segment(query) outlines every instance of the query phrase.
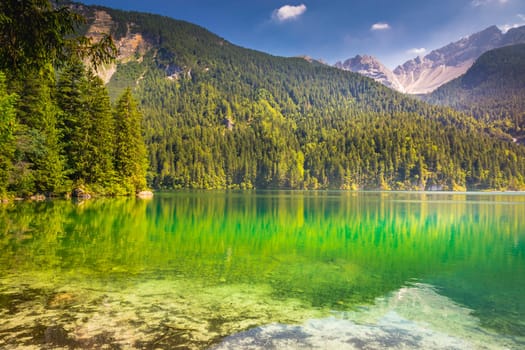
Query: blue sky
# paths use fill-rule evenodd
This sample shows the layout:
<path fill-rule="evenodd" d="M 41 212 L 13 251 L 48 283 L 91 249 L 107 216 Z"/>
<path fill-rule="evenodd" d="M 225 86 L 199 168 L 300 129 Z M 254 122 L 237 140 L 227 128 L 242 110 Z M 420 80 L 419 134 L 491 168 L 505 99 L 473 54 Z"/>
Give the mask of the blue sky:
<path fill-rule="evenodd" d="M 193 0 L 85 0 L 84 3 L 101 5 L 115 8 L 155 13 L 191 22 L 204 27 L 234 44 L 281 56 L 297 56 L 304 55 L 323 60 L 331 64 L 359 54 L 369 54 L 377 57 L 388 66 L 392 68 L 419 54 L 424 54 L 492 25 L 497 25 L 501 28 L 525 24 L 525 0 L 334 0 Z"/>

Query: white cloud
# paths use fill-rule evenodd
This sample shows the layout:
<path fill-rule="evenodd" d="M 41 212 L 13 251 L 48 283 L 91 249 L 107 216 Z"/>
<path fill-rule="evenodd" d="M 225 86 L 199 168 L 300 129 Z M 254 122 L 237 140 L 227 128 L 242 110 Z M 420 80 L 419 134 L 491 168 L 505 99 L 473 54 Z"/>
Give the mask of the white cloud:
<path fill-rule="evenodd" d="M 498 26 L 500 30 L 504 33 L 508 32 L 511 29 L 520 27 L 525 25 L 525 15 L 521 14 L 517 14 L 517 16 L 520 20 L 520 22 L 518 23 L 510 24 L 506 24 L 500 25 Z"/>
<path fill-rule="evenodd" d="M 471 2 L 472 6 L 477 7 L 495 3 L 496 4 L 504 5 L 508 3 L 511 0 L 472 0 Z"/>
<path fill-rule="evenodd" d="M 382 30 L 386 30 L 391 29 L 390 25 L 388 23 L 380 22 L 372 25 L 370 29 L 374 31 Z"/>
<path fill-rule="evenodd" d="M 408 54 L 416 55 L 418 56 L 423 54 L 427 52 L 427 49 L 425 48 L 413 48 L 407 51 Z"/>
<path fill-rule="evenodd" d="M 508 32 L 510 29 L 517 28 L 521 26 L 520 24 L 503 24 L 505 25 L 500 25 L 498 26 L 500 30 L 504 33 Z"/>
<path fill-rule="evenodd" d="M 273 12 L 273 18 L 278 21 L 281 22 L 292 20 L 296 19 L 306 12 L 307 8 L 306 5 L 302 4 L 297 6 L 290 5 L 286 5 L 281 7 Z"/>

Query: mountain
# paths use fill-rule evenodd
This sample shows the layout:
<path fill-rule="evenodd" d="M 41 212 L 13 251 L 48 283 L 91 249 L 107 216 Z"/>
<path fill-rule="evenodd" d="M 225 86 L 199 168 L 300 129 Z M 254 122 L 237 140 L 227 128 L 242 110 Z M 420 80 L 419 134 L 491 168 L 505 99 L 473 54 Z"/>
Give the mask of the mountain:
<path fill-rule="evenodd" d="M 363 189 L 438 189 L 525 188 L 525 148 L 508 141 L 509 136 L 451 108 L 432 106 L 394 91 L 366 77 L 302 58 L 282 58 L 239 47 L 197 25 L 156 15 L 77 5 L 76 9 L 89 19 L 84 31 L 93 37 L 110 31 L 121 51 L 116 63 L 105 67 L 101 72 L 112 96 L 119 96 L 124 89 L 131 87 L 144 115 L 144 135 L 148 148 L 150 171 L 148 177 L 151 186 L 158 189 L 189 188 L 226 188 Z M 508 162 L 508 154 L 515 156 Z"/>
<path fill-rule="evenodd" d="M 367 63 L 360 65 L 351 63 L 361 56 L 352 59 L 346 69 L 359 73 L 377 80 L 382 83 L 399 91 L 411 94 L 425 94 L 431 92 L 440 86 L 458 77 L 466 72 L 480 55 L 487 51 L 504 46 L 525 43 L 525 26 L 518 28 L 514 28 L 504 33 L 494 25 L 484 30 L 449 44 L 439 49 L 434 50 L 424 57 L 416 57 L 395 68 L 392 72 L 377 61 L 367 67 Z M 338 63 L 338 67 L 343 68 L 344 65 Z M 378 74 L 378 67 L 380 67 L 381 74 Z"/>
<path fill-rule="evenodd" d="M 442 86 L 430 94 L 421 97 L 430 103 L 448 106 L 464 111 L 478 118 L 487 121 L 508 132 L 517 138 L 522 139 L 525 134 L 525 74 L 525 44 L 508 46 L 489 51 L 480 56 L 469 70 L 462 76 Z"/>
<path fill-rule="evenodd" d="M 427 93 L 432 91 L 441 85 L 453 79 L 466 72 L 467 70 L 481 54 L 491 49 L 501 46 L 504 35 L 495 25 L 484 30 L 439 49 L 431 52 L 422 58 L 418 57 L 405 63 L 394 70 L 394 73 L 401 83 L 405 88 L 407 92 L 415 94 Z"/>
<path fill-rule="evenodd" d="M 385 66 L 378 60 L 375 57 L 366 55 L 358 55 L 353 58 L 351 58 L 343 62 L 337 62 L 334 67 L 344 70 L 358 73 L 373 79 L 392 89 L 399 91 L 404 92 L 404 87 L 399 82 L 393 72 Z"/>

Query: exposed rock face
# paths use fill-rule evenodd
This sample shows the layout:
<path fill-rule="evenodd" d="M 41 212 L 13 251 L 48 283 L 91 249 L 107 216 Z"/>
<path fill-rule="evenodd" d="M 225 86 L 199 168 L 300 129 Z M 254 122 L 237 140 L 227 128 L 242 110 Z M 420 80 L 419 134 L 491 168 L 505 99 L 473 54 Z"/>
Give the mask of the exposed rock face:
<path fill-rule="evenodd" d="M 358 55 L 353 58 L 347 60 L 343 62 L 337 62 L 335 66 L 340 69 L 359 73 L 375 80 L 393 89 L 404 92 L 404 87 L 399 82 L 393 72 L 376 59 L 375 57 L 366 55 Z"/>
<path fill-rule="evenodd" d="M 465 73 L 479 56 L 485 52 L 500 46 L 504 35 L 495 25 L 480 32 L 450 44 L 444 47 L 431 52 L 423 58 L 418 57 L 405 63 L 394 70 L 394 74 L 405 89 L 406 93 L 417 94 L 421 94 L 430 92 L 445 83 Z"/>
<path fill-rule="evenodd" d="M 418 59 L 421 64 L 406 64 L 395 69 L 396 76 L 404 88 L 400 91 L 412 94 L 423 94 L 431 92 L 440 86 L 450 81 L 463 74 L 471 67 L 475 60 L 473 59 L 463 62 L 456 66 L 440 65 L 436 65 L 431 61 L 424 59 Z"/>
<path fill-rule="evenodd" d="M 513 28 L 506 32 L 502 40 L 502 46 L 517 45 L 515 44 L 525 43 L 525 26 L 522 26 L 517 28 Z"/>
<path fill-rule="evenodd" d="M 336 67 L 365 75 L 401 92 L 412 94 L 423 94 L 431 92 L 440 86 L 466 73 L 469 68 L 473 65 L 477 58 L 487 51 L 504 46 L 525 43 L 525 26 L 512 29 L 505 33 L 493 26 L 482 31 L 461 39 L 442 48 L 434 50 L 424 57 L 417 57 L 399 66 L 392 72 L 373 57 L 367 56 L 357 56 L 342 63 L 336 63 Z"/>
<path fill-rule="evenodd" d="M 127 34 L 114 42 L 118 50 L 118 54 L 117 61 L 122 62 L 127 62 L 138 59 L 140 61 L 146 52 L 153 47 L 143 36 L 141 33 L 132 33 L 133 24 L 129 24 Z M 110 33 L 114 23 L 110 14 L 102 10 L 94 10 L 94 19 L 91 25 L 87 31 L 86 36 L 97 42 L 105 35 Z M 116 64 L 112 63 L 98 68 L 97 74 L 105 83 L 109 82 L 116 71 Z"/>
<path fill-rule="evenodd" d="M 95 10 L 94 15 L 95 19 L 85 35 L 91 38 L 95 41 L 99 41 L 105 35 L 109 33 L 113 24 L 112 18 L 107 12 L 100 10 Z"/>

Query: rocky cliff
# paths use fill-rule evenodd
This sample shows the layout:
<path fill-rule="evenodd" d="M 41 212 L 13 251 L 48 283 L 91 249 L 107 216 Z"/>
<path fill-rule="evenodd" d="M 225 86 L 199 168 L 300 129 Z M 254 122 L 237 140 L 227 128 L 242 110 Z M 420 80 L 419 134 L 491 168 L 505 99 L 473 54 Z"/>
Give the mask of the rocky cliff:
<path fill-rule="evenodd" d="M 404 63 L 391 71 L 376 59 L 369 56 L 357 56 L 342 63 L 338 62 L 335 66 L 341 69 L 353 71 L 372 78 L 393 89 L 410 94 L 425 94 L 433 91 L 442 85 L 466 73 L 467 71 L 482 54 L 493 49 L 505 46 L 525 43 L 525 26 L 512 29 L 504 34 L 497 26 L 492 26 L 484 30 L 449 44 L 439 49 L 434 50 L 424 57 L 417 57 Z"/>
<path fill-rule="evenodd" d="M 334 66 L 340 69 L 355 72 L 369 77 L 381 83 L 386 86 L 399 91 L 404 92 L 404 88 L 402 84 L 400 84 L 397 78 L 390 69 L 389 69 L 373 56 L 363 55 L 364 56 L 358 55 L 353 58 L 347 60 L 343 62 L 337 62 Z"/>

